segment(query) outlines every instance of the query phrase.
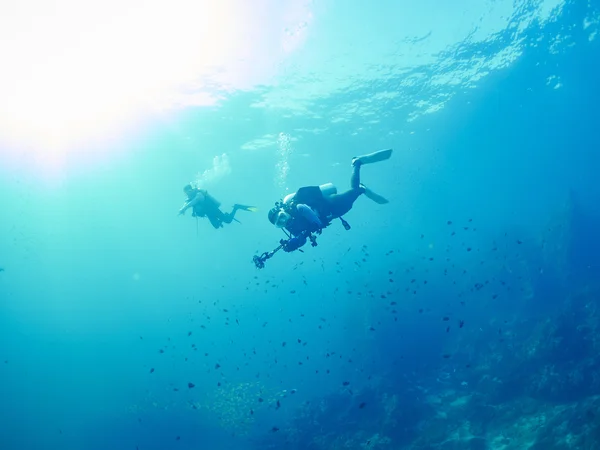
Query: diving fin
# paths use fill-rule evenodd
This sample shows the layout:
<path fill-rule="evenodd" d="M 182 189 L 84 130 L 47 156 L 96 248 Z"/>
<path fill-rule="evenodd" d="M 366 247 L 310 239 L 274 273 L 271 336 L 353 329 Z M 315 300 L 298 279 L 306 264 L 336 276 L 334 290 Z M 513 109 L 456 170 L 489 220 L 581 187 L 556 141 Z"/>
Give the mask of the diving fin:
<path fill-rule="evenodd" d="M 235 204 L 234 207 L 235 209 L 252 212 L 257 212 L 258 210 L 258 208 L 253 206 L 249 206 L 237 204 Z"/>
<path fill-rule="evenodd" d="M 385 198 L 374 192 L 365 186 L 365 185 L 361 184 L 361 186 L 364 190 L 364 195 L 371 200 L 379 204 L 386 204 L 390 202 Z"/>
<path fill-rule="evenodd" d="M 353 158 L 353 163 L 358 160 L 362 164 L 367 164 L 374 163 L 386 160 L 390 158 L 392 153 L 393 149 L 385 149 L 368 154 Z"/>

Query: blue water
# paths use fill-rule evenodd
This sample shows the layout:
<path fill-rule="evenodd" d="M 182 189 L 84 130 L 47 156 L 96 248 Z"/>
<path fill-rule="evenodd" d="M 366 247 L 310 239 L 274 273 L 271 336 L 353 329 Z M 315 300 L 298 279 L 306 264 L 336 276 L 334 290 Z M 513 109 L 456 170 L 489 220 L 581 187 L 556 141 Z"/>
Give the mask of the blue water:
<path fill-rule="evenodd" d="M 308 9 L 310 20 L 297 25 L 306 36 L 275 66 L 266 54 L 247 61 L 258 81 L 234 87 L 209 83 L 204 89 L 219 98 L 215 103 L 147 112 L 120 130 L 63 154 L 58 176 L 31 162 L 32 155 L 53 155 L 54 149 L 3 143 L 0 237 L 0 448 L 5 449 L 451 449 L 599 449 L 597 351 L 600 264 L 597 231 L 600 223 L 598 79 L 600 10 L 595 2 L 489 2 L 484 9 L 475 2 L 406 4 L 405 3 L 264 2 L 266 30 L 260 44 L 276 53 L 277 25 L 291 4 Z M 341 191 L 349 185 L 351 157 L 384 148 L 394 148 L 391 160 L 362 167 L 363 182 L 391 202 L 382 206 L 360 197 L 346 218 L 353 228 L 348 232 L 336 221 L 302 252 L 278 253 L 258 270 L 251 257 L 276 248 L 283 234 L 267 221 L 267 212 L 277 200 L 303 186 L 333 182 Z M 215 231 L 207 220 L 176 215 L 185 198 L 181 188 L 191 180 L 200 183 L 228 209 L 235 203 L 256 205 L 259 212 L 237 212 L 238 222 Z"/>

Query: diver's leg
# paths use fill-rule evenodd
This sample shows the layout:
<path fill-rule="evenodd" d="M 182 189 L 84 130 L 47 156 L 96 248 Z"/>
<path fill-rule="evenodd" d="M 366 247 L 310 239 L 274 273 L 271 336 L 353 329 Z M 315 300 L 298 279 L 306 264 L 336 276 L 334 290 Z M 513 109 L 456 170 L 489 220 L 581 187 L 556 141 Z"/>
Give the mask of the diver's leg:
<path fill-rule="evenodd" d="M 352 173 L 350 181 L 350 185 L 352 190 L 356 190 L 360 189 L 360 168 L 362 164 L 362 163 L 359 158 L 354 158 L 352 161 Z"/>
<path fill-rule="evenodd" d="M 232 211 L 229 213 L 221 213 L 221 218 L 222 222 L 229 224 L 233 221 L 239 222 L 235 217 L 236 212 L 240 209 L 239 205 L 235 204 L 237 205 L 234 205 Z"/>
<path fill-rule="evenodd" d="M 335 218 L 340 217 L 344 215 L 349 212 L 352 208 L 354 203 L 359 196 L 364 193 L 364 187 L 360 187 L 356 189 L 351 189 L 346 191 L 342 193 L 333 195 L 328 198 L 330 205 L 330 211 L 334 219 Z"/>
<path fill-rule="evenodd" d="M 215 229 L 221 228 L 223 226 L 222 224 L 223 222 L 222 217 L 218 217 L 213 215 L 207 215 L 208 218 L 210 222 Z"/>

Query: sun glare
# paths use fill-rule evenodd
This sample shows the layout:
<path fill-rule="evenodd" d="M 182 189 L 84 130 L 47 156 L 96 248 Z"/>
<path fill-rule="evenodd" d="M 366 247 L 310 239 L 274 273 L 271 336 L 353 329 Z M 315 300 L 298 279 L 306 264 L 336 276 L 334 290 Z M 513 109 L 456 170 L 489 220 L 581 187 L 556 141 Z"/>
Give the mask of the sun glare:
<path fill-rule="evenodd" d="M 0 148 L 3 153 L 22 147 L 58 161 L 68 152 L 110 132 L 124 127 L 147 114 L 177 105 L 194 103 L 209 104 L 218 98 L 219 93 L 210 90 L 209 85 L 232 89 L 256 82 L 243 79 L 260 77 L 255 70 L 240 70 L 235 66 L 254 59 L 264 64 L 265 55 L 276 53 L 268 51 L 273 41 L 284 37 L 272 34 L 284 28 L 282 23 L 268 25 L 266 9 L 276 4 L 269 0 L 246 1 L 242 0 L 175 0 L 171 2 L 148 0 L 104 1 L 93 4 L 71 0 L 48 2 L 41 0 L 25 0 L 21 2 L 10 2 L 0 15 L 0 53 L 4 67 L 0 74 Z"/>

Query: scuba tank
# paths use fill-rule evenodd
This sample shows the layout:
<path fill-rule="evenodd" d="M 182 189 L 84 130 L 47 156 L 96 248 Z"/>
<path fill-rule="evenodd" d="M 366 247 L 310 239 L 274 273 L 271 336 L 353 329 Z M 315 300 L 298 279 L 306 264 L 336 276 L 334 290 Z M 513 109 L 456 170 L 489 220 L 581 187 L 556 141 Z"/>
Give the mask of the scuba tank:
<path fill-rule="evenodd" d="M 320 185 L 319 188 L 322 194 L 325 198 L 329 197 L 329 196 L 337 194 L 337 188 L 331 183 L 325 183 L 327 184 Z M 283 204 L 289 204 L 292 200 L 294 197 L 296 193 L 291 193 L 284 197 L 283 202 Z"/>
<path fill-rule="evenodd" d="M 321 191 L 324 197 L 329 197 L 329 196 L 337 194 L 337 188 L 332 184 L 334 183 L 325 183 L 327 184 L 320 185 L 319 188 Z"/>
<path fill-rule="evenodd" d="M 203 205 L 206 209 L 213 208 L 219 208 L 222 204 L 212 196 L 205 190 L 203 189 L 198 190 L 204 195 L 205 199 L 203 203 Z"/>
<path fill-rule="evenodd" d="M 219 210 L 221 203 L 212 196 L 204 189 L 197 189 L 196 192 L 201 193 L 204 197 L 204 199 L 193 207 L 194 214 L 195 216 L 204 217 L 212 215 Z"/>

